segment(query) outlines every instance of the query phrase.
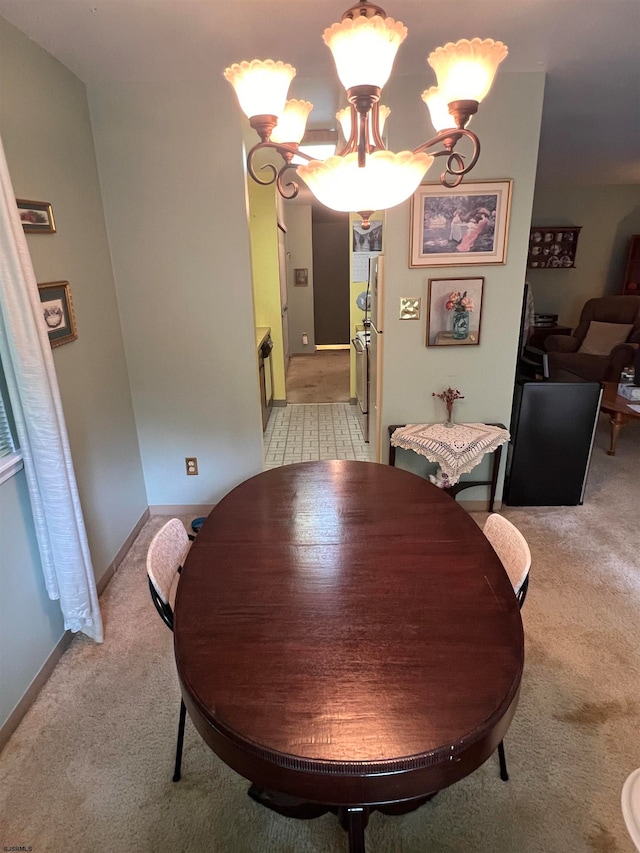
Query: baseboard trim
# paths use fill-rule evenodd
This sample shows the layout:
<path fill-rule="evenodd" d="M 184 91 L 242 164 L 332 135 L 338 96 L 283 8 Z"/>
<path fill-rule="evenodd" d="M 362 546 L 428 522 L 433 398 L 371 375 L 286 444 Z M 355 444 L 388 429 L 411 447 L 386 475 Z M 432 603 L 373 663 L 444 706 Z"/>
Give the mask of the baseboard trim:
<path fill-rule="evenodd" d="M 492 511 L 489 505 L 489 500 L 470 500 L 466 501 L 462 500 L 456 500 L 463 508 L 469 512 L 488 512 Z M 502 507 L 502 502 L 496 498 L 493 511 L 499 511 Z"/>
<path fill-rule="evenodd" d="M 70 631 L 66 631 L 51 652 L 19 701 L 7 719 L 0 728 L 0 751 L 2 750 L 37 697 L 73 639 L 74 634 Z M 107 567 L 96 584 L 97 594 L 101 596 L 116 572 L 142 528 L 150 516 L 149 508 L 146 508 L 112 561 Z"/>
<path fill-rule="evenodd" d="M 166 515 L 181 516 L 185 515 L 204 516 L 208 515 L 216 504 L 206 504 L 204 505 L 150 505 L 149 510 L 151 516 L 160 515 Z"/>
<path fill-rule="evenodd" d="M 121 562 L 122 562 L 142 528 L 150 516 L 149 507 L 143 513 L 124 543 L 118 551 L 114 559 L 106 569 L 96 584 L 98 596 L 102 595 L 108 584 L 115 574 Z"/>
<path fill-rule="evenodd" d="M 272 406 L 275 407 L 286 407 L 287 403 L 286 399 L 274 399 L 272 402 Z"/>
<path fill-rule="evenodd" d="M 72 641 L 73 635 L 71 631 L 66 631 L 56 645 L 9 716 L 0 729 L 0 752 L 4 748 L 11 736 L 15 731 L 54 670 L 57 664 Z"/>

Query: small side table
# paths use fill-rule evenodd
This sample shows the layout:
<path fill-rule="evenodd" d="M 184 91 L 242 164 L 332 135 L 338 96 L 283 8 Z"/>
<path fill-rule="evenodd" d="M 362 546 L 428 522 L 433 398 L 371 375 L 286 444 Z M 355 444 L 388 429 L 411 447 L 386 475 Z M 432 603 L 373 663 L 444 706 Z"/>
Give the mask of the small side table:
<path fill-rule="evenodd" d="M 640 420 L 640 412 L 629 407 L 637 404 L 617 393 L 618 383 L 614 382 L 605 382 L 600 407 L 601 412 L 609 414 L 610 434 L 610 447 L 606 455 L 615 456 L 618 436 L 623 426 L 633 419 Z"/>
<path fill-rule="evenodd" d="M 477 460 L 478 465 L 487 451 L 494 455 L 490 479 L 474 479 L 456 482 L 449 486 L 445 487 L 445 491 L 454 498 L 461 491 L 465 489 L 480 486 L 490 486 L 489 510 L 494 510 L 497 481 L 502 452 L 502 443 L 492 450 L 479 452 Z M 388 427 L 390 447 L 389 452 L 389 465 L 395 466 L 396 456 L 396 447 L 391 442 L 392 434 L 398 429 L 404 428 L 408 424 L 395 424 Z M 502 423 L 489 423 L 485 426 L 492 426 L 505 430 L 506 434 L 503 441 L 505 444 L 509 439 L 509 434 Z M 437 459 L 420 450 L 416 450 L 431 461 L 437 463 Z"/>

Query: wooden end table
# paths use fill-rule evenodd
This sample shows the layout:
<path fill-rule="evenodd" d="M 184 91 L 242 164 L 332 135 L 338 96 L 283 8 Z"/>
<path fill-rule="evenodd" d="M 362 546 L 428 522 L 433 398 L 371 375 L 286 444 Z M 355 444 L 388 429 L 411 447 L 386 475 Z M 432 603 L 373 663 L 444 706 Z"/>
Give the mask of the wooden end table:
<path fill-rule="evenodd" d="M 606 455 L 614 456 L 616 452 L 616 447 L 617 441 L 621 428 L 630 421 L 636 419 L 640 419 L 640 412 L 630 408 L 630 404 L 635 403 L 617 393 L 618 382 L 605 382 L 604 389 L 600 409 L 603 412 L 609 414 L 610 434 L 610 447 Z"/>

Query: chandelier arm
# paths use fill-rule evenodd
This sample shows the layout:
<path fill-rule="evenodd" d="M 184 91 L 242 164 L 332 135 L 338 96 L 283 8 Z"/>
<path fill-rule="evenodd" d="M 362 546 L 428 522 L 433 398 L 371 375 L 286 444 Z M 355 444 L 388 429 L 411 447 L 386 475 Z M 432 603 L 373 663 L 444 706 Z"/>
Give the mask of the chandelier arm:
<path fill-rule="evenodd" d="M 296 165 L 290 162 L 286 162 L 278 173 L 276 181 L 276 186 L 279 193 L 284 199 L 290 200 L 296 198 L 300 190 L 300 186 L 298 182 L 293 180 L 283 181 L 283 176 L 288 169 L 296 169 Z"/>
<path fill-rule="evenodd" d="M 351 125 L 350 136 L 342 150 L 337 153 L 339 157 L 343 157 L 350 153 L 353 153 L 357 148 L 357 131 L 358 127 L 357 120 L 358 114 L 353 104 L 350 104 L 351 116 Z"/>
<path fill-rule="evenodd" d="M 468 169 L 464 169 L 464 158 L 457 152 L 451 152 L 447 161 L 445 170 L 440 176 L 440 183 L 445 187 L 451 189 L 457 187 L 462 181 L 464 175 Z M 452 168 L 452 164 L 454 160 L 459 164 L 459 169 Z M 445 150 L 437 154 L 447 154 Z M 449 174 L 453 176 L 453 180 L 448 178 Z"/>
<path fill-rule="evenodd" d="M 267 186 L 279 180 L 282 172 L 284 168 L 290 165 L 293 156 L 298 156 L 310 161 L 314 160 L 315 158 L 299 150 L 298 145 L 294 143 L 290 144 L 275 143 L 270 141 L 261 141 L 252 147 L 247 155 L 247 170 L 252 179 L 260 185 Z M 261 171 L 265 170 L 270 172 L 270 177 L 266 180 L 258 176 L 253 164 L 253 158 L 257 152 L 266 149 L 275 149 L 285 160 L 285 166 L 279 170 L 271 163 L 265 163 L 259 167 Z"/>
<path fill-rule="evenodd" d="M 370 113 L 363 113 L 358 114 L 359 123 L 358 146 L 358 168 L 364 168 L 366 161 L 366 155 L 368 152 L 368 124 L 367 120 Z"/>
<path fill-rule="evenodd" d="M 473 169 L 480 155 L 480 143 L 478 137 L 472 132 L 466 129 L 445 129 L 429 140 L 413 150 L 414 154 L 421 153 L 438 144 L 444 144 L 444 149 L 433 153 L 433 157 L 442 156 L 448 156 L 446 172 L 460 177 L 459 183 L 463 176 Z M 458 141 L 464 137 L 470 140 L 473 147 L 471 157 L 465 166 L 462 156 L 453 150 Z M 454 162 L 458 164 L 458 168 L 454 168 Z"/>
<path fill-rule="evenodd" d="M 374 145 L 376 149 L 385 150 L 385 145 L 380 135 L 379 128 L 379 103 L 378 101 L 373 104 L 371 115 L 371 128 Z"/>

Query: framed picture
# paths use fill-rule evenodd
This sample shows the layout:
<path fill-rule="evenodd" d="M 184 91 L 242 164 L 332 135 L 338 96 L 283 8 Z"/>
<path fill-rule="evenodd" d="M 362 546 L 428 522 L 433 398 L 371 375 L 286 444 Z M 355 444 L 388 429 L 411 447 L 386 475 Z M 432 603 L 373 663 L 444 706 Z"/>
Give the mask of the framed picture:
<path fill-rule="evenodd" d="M 352 228 L 352 251 L 355 253 L 380 253 L 382 249 L 383 223 L 382 220 L 371 220 L 370 225 L 367 229 L 364 229 L 361 223 L 353 223 Z"/>
<path fill-rule="evenodd" d="M 294 268 L 294 286 L 308 286 L 308 268 Z"/>
<path fill-rule="evenodd" d="M 16 201 L 24 231 L 28 233 L 54 233 L 56 230 L 51 203 L 44 202 L 40 202 L 21 199 L 16 199 Z"/>
<path fill-rule="evenodd" d="M 65 281 L 38 284 L 43 311 L 42 315 L 44 328 L 46 329 L 52 347 L 56 347 L 78 339 L 69 282 Z"/>
<path fill-rule="evenodd" d="M 479 345 L 484 277 L 471 278 L 429 279 L 428 288 L 427 333 L 426 346 Z"/>
<path fill-rule="evenodd" d="M 491 182 L 475 182 L 465 183 L 454 189 L 445 188 L 439 184 L 422 184 L 413 196 L 411 202 L 410 247 L 409 267 L 502 264 L 506 262 L 507 240 L 512 184 L 511 179 Z"/>
<path fill-rule="evenodd" d="M 543 227 L 531 227 L 530 232 L 529 247 L 527 263 L 528 268 L 555 269 L 564 269 L 575 268 L 575 260 L 578 238 L 581 227 L 547 226 Z"/>

